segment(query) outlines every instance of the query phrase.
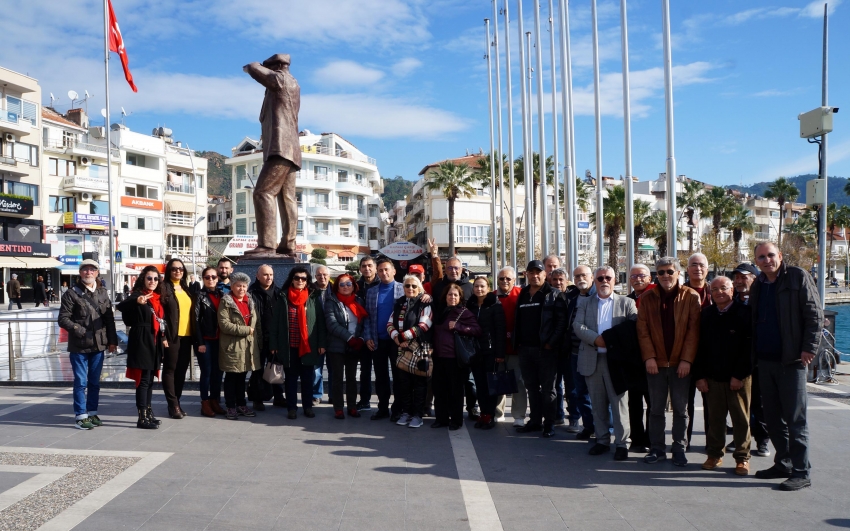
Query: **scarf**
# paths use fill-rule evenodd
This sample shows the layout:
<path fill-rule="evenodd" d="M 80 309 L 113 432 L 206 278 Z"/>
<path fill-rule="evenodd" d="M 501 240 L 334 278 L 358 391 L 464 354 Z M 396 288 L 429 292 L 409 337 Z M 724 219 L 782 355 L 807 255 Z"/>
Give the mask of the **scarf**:
<path fill-rule="evenodd" d="M 357 317 L 359 323 L 368 316 L 366 309 L 357 301 L 356 297 L 353 293 L 348 295 L 337 294 L 337 299 Z"/>
<path fill-rule="evenodd" d="M 309 291 L 306 289 L 298 291 L 291 287 L 288 290 L 288 302 L 295 307 L 298 314 L 301 340 L 299 346 L 298 356 L 302 357 L 311 352 L 309 341 L 309 336 L 307 326 L 306 303 L 309 297 Z"/>
<path fill-rule="evenodd" d="M 152 324 L 154 332 L 154 342 L 156 345 L 156 339 L 160 331 L 160 326 L 159 319 L 163 318 L 164 313 L 159 294 L 146 289 L 142 291 L 142 295 L 152 295 L 148 302 L 152 309 Z M 136 389 L 140 385 L 142 374 L 141 369 L 133 368 L 127 368 L 125 372 L 125 377 L 135 381 Z M 158 379 L 159 375 L 158 369 L 154 374 Z"/>

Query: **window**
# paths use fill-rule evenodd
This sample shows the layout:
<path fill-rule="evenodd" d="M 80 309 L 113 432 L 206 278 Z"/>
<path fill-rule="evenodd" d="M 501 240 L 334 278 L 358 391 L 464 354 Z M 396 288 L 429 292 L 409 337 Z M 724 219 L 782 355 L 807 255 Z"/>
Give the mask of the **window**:
<path fill-rule="evenodd" d="M 341 182 L 343 183 L 348 182 L 348 172 L 345 170 L 338 170 L 337 174 L 338 172 L 337 182 Z"/>
<path fill-rule="evenodd" d="M 204 176 L 202 175 L 198 175 L 197 178 L 197 184 L 199 188 L 203 188 L 204 186 Z"/>
<path fill-rule="evenodd" d="M 68 131 L 62 131 L 63 138 L 62 139 L 62 145 L 65 147 L 73 147 L 75 144 L 76 134 Z"/>
<path fill-rule="evenodd" d="M 239 235 L 243 235 L 247 234 L 247 220 L 244 218 L 237 218 L 235 222 L 235 234 Z"/>
<path fill-rule="evenodd" d="M 145 246 L 129 245 L 129 256 L 132 258 L 154 258 L 154 254 L 159 255 L 159 246 Z"/>
<path fill-rule="evenodd" d="M 246 193 L 236 193 L 236 214 L 246 214 Z"/>
<path fill-rule="evenodd" d="M 33 103 L 10 96 L 6 96 L 8 113 L 13 113 L 23 121 L 29 121 L 33 127 L 37 125 L 37 105 Z"/>
<path fill-rule="evenodd" d="M 176 250 L 187 251 L 191 249 L 191 236 L 169 234 L 167 242 L 170 249 Z"/>
<path fill-rule="evenodd" d="M 329 195 L 326 193 L 316 193 L 316 206 L 318 207 L 329 208 Z"/>
<path fill-rule="evenodd" d="M 349 237 L 350 233 L 350 227 L 348 226 L 341 226 L 340 229 L 340 236 L 343 237 Z"/>
<path fill-rule="evenodd" d="M 37 146 L 18 142 L 13 144 L 12 145 L 13 153 L 13 158 L 19 162 L 24 162 L 28 163 L 32 166 L 38 166 L 38 150 Z"/>
<path fill-rule="evenodd" d="M 158 199 L 158 189 L 157 187 L 141 185 L 125 185 L 125 195 L 128 196 L 139 197 L 151 199 Z"/>
<path fill-rule="evenodd" d="M 27 184 L 13 181 L 6 181 L 7 187 L 7 193 L 17 195 L 29 197 L 33 200 L 34 206 L 38 206 L 38 185 Z"/>
<path fill-rule="evenodd" d="M 109 206 L 108 201 L 93 200 L 90 205 L 90 213 L 94 214 L 109 215 Z"/>
<path fill-rule="evenodd" d="M 249 184 L 247 178 L 245 165 L 240 165 L 235 167 L 236 177 L 236 189 L 242 189 L 245 184 Z"/>
<path fill-rule="evenodd" d="M 298 208 L 302 208 L 303 206 L 303 191 L 299 190 L 296 190 L 296 199 Z"/>
<path fill-rule="evenodd" d="M 349 196 L 345 195 L 340 195 L 339 198 L 339 206 L 340 210 L 349 210 Z"/>
<path fill-rule="evenodd" d="M 328 181 L 328 168 L 321 166 L 314 166 L 314 180 Z"/>
<path fill-rule="evenodd" d="M 107 179 L 108 177 L 107 167 L 100 165 L 93 165 L 89 167 L 89 176 L 95 178 L 103 179 Z"/>
<path fill-rule="evenodd" d="M 126 155 L 126 165 L 146 167 L 146 159 L 144 155 L 137 154 L 128 152 Z"/>
<path fill-rule="evenodd" d="M 365 213 L 364 202 L 364 198 L 362 197 L 357 197 L 357 210 L 359 215 L 364 215 Z"/>
<path fill-rule="evenodd" d="M 76 175 L 76 162 L 62 159 L 49 158 L 48 165 L 49 175 L 54 176 L 72 176 Z"/>
<path fill-rule="evenodd" d="M 489 231 L 490 227 L 485 226 L 455 225 L 456 235 L 455 240 L 457 243 L 478 244 L 487 244 L 489 237 Z"/>
<path fill-rule="evenodd" d="M 49 196 L 49 212 L 59 213 L 72 212 L 76 212 L 76 197 L 60 196 Z"/>
<path fill-rule="evenodd" d="M 303 225 L 304 227 L 304 221 L 299 219 L 297 222 L 296 233 L 297 236 L 304 236 L 304 230 Z"/>
<path fill-rule="evenodd" d="M 129 216 L 127 215 L 121 215 L 120 218 L 120 228 L 124 229 L 128 229 L 129 227 Z"/>
<path fill-rule="evenodd" d="M 257 233 L 256 226 L 256 221 L 252 221 L 251 224 L 251 232 L 252 234 L 256 234 Z"/>
<path fill-rule="evenodd" d="M 363 175 L 358 173 L 355 173 L 355 179 L 358 185 L 359 184 L 363 185 Z"/>
<path fill-rule="evenodd" d="M 316 229 L 316 233 L 322 235 L 329 235 L 329 223 L 326 221 L 316 221 L 315 223 Z"/>
<path fill-rule="evenodd" d="M 366 239 L 366 226 L 364 225 L 359 225 L 358 228 L 358 237 L 361 241 Z"/>
<path fill-rule="evenodd" d="M 145 230 L 145 218 L 141 217 L 137 217 L 136 220 L 137 221 L 136 228 L 139 230 Z"/>
<path fill-rule="evenodd" d="M 591 251 L 591 232 L 583 232 L 579 231 L 578 234 L 578 242 L 580 251 Z"/>

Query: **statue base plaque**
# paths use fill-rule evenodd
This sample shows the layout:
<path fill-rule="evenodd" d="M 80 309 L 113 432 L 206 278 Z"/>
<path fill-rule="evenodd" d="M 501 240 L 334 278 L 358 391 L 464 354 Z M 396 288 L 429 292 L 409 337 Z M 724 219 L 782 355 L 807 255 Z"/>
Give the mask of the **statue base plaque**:
<path fill-rule="evenodd" d="M 284 283 L 292 269 L 297 266 L 303 266 L 311 271 L 311 264 L 307 263 L 301 263 L 294 258 L 283 255 L 271 256 L 254 256 L 248 255 L 242 257 L 233 267 L 234 272 L 239 272 L 247 274 L 251 279 L 252 284 L 255 281 L 258 268 L 262 265 L 268 265 L 274 270 L 274 284 L 279 287 Z"/>

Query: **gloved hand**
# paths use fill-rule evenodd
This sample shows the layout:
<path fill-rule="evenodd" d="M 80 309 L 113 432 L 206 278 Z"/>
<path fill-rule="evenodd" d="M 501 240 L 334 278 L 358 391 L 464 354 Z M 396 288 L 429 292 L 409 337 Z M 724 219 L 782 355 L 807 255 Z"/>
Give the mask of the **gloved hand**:
<path fill-rule="evenodd" d="M 349 339 L 347 343 L 350 348 L 357 350 L 361 350 L 365 343 L 363 339 L 358 337 L 351 337 L 353 338 Z"/>

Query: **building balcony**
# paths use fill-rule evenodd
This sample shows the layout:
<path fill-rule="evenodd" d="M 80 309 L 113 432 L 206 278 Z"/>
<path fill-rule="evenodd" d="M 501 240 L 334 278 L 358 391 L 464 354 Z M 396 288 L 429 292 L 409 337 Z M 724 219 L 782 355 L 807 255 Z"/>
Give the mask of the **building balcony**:
<path fill-rule="evenodd" d="M 121 170 L 121 177 L 125 179 L 142 179 L 148 181 L 153 181 L 157 183 L 163 182 L 164 178 L 163 172 L 158 169 L 149 168 L 142 166 L 138 166 L 127 164 L 123 164 Z"/>
<path fill-rule="evenodd" d="M 30 168 L 34 168 L 28 163 L 24 162 L 20 163 L 12 157 L 0 156 L 0 170 L 15 176 L 28 176 Z"/>
<path fill-rule="evenodd" d="M 369 240 L 368 241 L 370 250 L 378 250 L 381 248 L 380 241 L 375 239 L 375 240 L 371 239 Z"/>
<path fill-rule="evenodd" d="M 342 192 L 349 192 L 364 195 L 372 195 L 372 187 L 366 180 L 358 181 L 349 175 L 347 179 L 341 181 L 338 177 L 335 184 L 336 190 Z"/>
<path fill-rule="evenodd" d="M 176 212 L 167 212 L 165 215 L 165 223 L 168 225 L 172 225 L 193 227 L 194 223 L 192 218 L 192 214 L 187 214 Z"/>
<path fill-rule="evenodd" d="M 756 240 L 760 240 L 765 241 L 770 240 L 770 234 L 767 232 L 755 232 L 753 235 Z"/>
<path fill-rule="evenodd" d="M 43 141 L 43 146 L 46 151 L 50 151 L 72 155 L 106 159 L 107 157 L 107 150 L 105 145 L 100 145 L 82 142 L 67 138 L 60 140 Z M 118 149 L 113 148 L 112 153 L 113 160 L 116 161 L 120 159 L 120 153 Z"/>
<path fill-rule="evenodd" d="M 380 218 L 376 216 L 370 216 L 368 219 L 368 227 L 371 228 L 380 228 L 381 226 Z"/>
<path fill-rule="evenodd" d="M 177 183 L 166 182 L 165 192 L 169 192 L 185 194 L 194 195 L 195 193 L 195 186 L 193 185 L 175 184 Z"/>
<path fill-rule="evenodd" d="M 348 159 L 373 166 L 377 166 L 376 159 L 361 154 L 333 148 L 321 144 L 309 146 L 302 145 L 300 150 L 304 153 L 323 155 Z"/>
<path fill-rule="evenodd" d="M 108 180 L 89 176 L 84 176 L 76 175 L 63 177 L 63 190 L 70 192 L 91 192 L 97 194 L 103 194 L 108 193 Z"/>
<path fill-rule="evenodd" d="M 357 235 L 350 231 L 348 235 L 341 234 L 337 231 L 332 229 L 326 230 L 313 230 L 307 232 L 306 239 L 310 244 L 328 244 L 351 245 L 357 245 L 359 240 L 358 241 Z M 303 234 L 303 230 L 297 233 L 299 236 Z"/>
<path fill-rule="evenodd" d="M 29 120 L 26 120 L 17 114 L 4 110 L 0 110 L 0 132 L 10 132 L 20 134 L 31 134 L 34 126 Z"/>

